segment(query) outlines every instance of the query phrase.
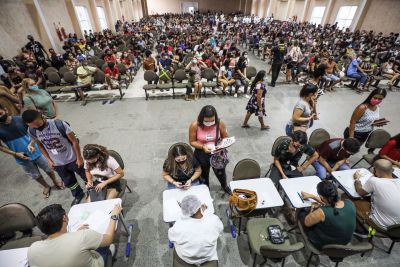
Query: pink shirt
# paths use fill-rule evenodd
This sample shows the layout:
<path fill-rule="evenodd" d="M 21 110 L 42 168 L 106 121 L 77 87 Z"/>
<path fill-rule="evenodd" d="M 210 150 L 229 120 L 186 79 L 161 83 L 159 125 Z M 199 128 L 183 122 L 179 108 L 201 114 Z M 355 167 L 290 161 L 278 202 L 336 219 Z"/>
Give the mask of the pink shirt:
<path fill-rule="evenodd" d="M 213 145 L 215 144 L 216 134 L 216 127 L 217 125 L 216 124 L 212 126 L 204 126 L 202 127 L 198 126 L 197 131 L 197 141 L 203 145 L 207 145 L 211 144 Z"/>

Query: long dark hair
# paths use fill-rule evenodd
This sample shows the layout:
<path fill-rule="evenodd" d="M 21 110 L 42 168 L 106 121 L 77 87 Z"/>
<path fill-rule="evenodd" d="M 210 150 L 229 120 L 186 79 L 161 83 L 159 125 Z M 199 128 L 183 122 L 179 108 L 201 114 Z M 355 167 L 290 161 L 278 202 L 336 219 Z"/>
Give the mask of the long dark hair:
<path fill-rule="evenodd" d="M 373 97 L 373 96 L 377 95 L 381 95 L 385 98 L 387 94 L 387 93 L 386 89 L 381 88 L 377 88 L 373 90 L 369 95 L 362 103 L 363 104 L 369 104 L 371 100 Z"/>
<path fill-rule="evenodd" d="M 97 161 L 93 163 L 87 162 L 88 166 L 88 169 L 91 170 L 96 167 L 98 167 L 103 171 L 108 168 L 107 163 L 108 157 L 109 159 L 109 154 L 107 148 L 103 146 L 95 144 L 88 144 L 84 146 L 83 151 L 83 158 L 86 160 L 90 160 L 96 158 L 94 157 L 98 157 Z"/>
<path fill-rule="evenodd" d="M 192 151 L 188 151 L 184 145 L 176 145 L 169 154 L 166 162 L 166 166 L 164 166 L 164 170 L 170 173 L 173 177 L 177 177 L 177 171 L 180 165 L 176 162 L 175 158 L 179 156 L 186 156 L 187 158 L 185 164 L 186 162 L 186 170 L 190 173 L 193 167 L 192 163 L 193 161 L 193 155 Z"/>
<path fill-rule="evenodd" d="M 219 120 L 217 112 L 214 106 L 210 105 L 205 105 L 201 110 L 198 116 L 197 122 L 199 127 L 204 127 L 203 121 L 204 123 L 204 117 L 211 117 L 215 116 L 215 122 L 218 123 L 219 123 Z"/>
<path fill-rule="evenodd" d="M 307 97 L 311 94 L 315 94 L 318 90 L 318 87 L 315 85 L 310 83 L 306 83 L 302 88 L 300 91 L 299 96 L 302 97 Z"/>
<path fill-rule="evenodd" d="M 317 187 L 317 191 L 319 195 L 323 196 L 327 201 L 329 205 L 333 208 L 333 212 L 335 216 L 338 215 L 338 211 L 337 211 L 335 206 L 338 201 L 339 201 L 339 197 L 336 186 L 331 182 L 327 180 L 325 180 L 318 183 Z"/>
<path fill-rule="evenodd" d="M 259 81 L 263 81 L 264 78 L 266 74 L 266 71 L 262 70 L 258 72 L 253 81 L 251 85 L 250 90 L 252 92 Z"/>

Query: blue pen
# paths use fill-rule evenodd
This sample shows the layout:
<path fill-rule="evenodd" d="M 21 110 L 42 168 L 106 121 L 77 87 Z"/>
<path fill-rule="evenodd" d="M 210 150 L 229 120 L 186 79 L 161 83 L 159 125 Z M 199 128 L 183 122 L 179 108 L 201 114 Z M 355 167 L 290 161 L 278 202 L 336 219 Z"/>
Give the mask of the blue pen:
<path fill-rule="evenodd" d="M 130 224 L 128 229 L 129 237 L 128 235 L 128 240 L 126 245 L 125 254 L 125 261 L 127 261 L 130 256 L 131 252 L 131 241 L 133 226 L 133 224 Z"/>
<path fill-rule="evenodd" d="M 304 199 L 303 198 L 299 192 L 297 192 L 298 195 L 302 202 L 303 203 L 304 203 Z"/>

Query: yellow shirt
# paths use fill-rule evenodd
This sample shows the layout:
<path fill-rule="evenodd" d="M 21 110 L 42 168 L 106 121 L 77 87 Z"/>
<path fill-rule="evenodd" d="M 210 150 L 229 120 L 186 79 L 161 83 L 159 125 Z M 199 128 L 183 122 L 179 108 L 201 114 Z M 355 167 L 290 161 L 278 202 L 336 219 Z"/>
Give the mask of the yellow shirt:
<path fill-rule="evenodd" d="M 78 66 L 77 73 L 78 77 L 77 81 L 82 84 L 87 84 L 91 83 L 92 78 L 92 74 L 96 71 L 96 68 L 94 67 L 88 66 L 82 67 L 84 66 L 80 66 L 79 68 Z M 88 75 L 86 74 L 91 74 L 84 78 L 80 78 L 80 75 Z"/>

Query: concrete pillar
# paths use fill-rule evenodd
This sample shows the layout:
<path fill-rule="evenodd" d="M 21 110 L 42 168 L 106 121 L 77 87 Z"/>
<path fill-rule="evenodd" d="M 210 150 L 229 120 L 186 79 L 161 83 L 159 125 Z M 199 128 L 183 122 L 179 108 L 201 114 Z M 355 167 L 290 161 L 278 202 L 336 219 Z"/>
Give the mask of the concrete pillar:
<path fill-rule="evenodd" d="M 256 7 L 258 0 L 252 0 L 251 11 L 250 10 L 250 15 L 256 15 L 256 9 L 257 11 Z"/>
<path fill-rule="evenodd" d="M 353 31 L 360 28 L 368 10 L 369 5 L 371 4 L 371 0 L 361 0 L 354 17 L 351 25 L 350 26 L 350 30 Z"/>
<path fill-rule="evenodd" d="M 108 24 L 108 28 L 112 30 L 114 29 L 114 24 L 115 26 L 116 21 L 113 15 L 113 12 L 111 7 L 110 2 L 109 0 L 104 0 L 104 2 L 105 12 Z"/>
<path fill-rule="evenodd" d="M 142 0 L 138 0 L 138 7 L 139 15 L 139 19 L 143 18 L 144 14 L 143 9 L 143 0 L 141 1 Z"/>
<path fill-rule="evenodd" d="M 135 22 L 136 18 L 134 9 L 133 2 L 132 0 L 127 0 L 128 4 L 129 11 L 130 15 L 130 19 L 131 21 L 134 20 Z"/>
<path fill-rule="evenodd" d="M 266 15 L 267 4 L 268 0 L 260 0 L 259 8 L 259 12 L 258 13 L 259 17 L 264 18 Z"/>
<path fill-rule="evenodd" d="M 310 0 L 305 0 L 304 3 L 305 1 L 303 8 L 302 14 L 300 18 L 299 17 L 299 22 L 302 22 L 306 20 L 307 19 L 306 16 L 310 3 Z"/>
<path fill-rule="evenodd" d="M 49 27 L 47 23 L 42 9 L 38 0 L 32 0 L 33 4 L 35 8 L 40 21 L 39 28 L 38 26 L 38 31 L 40 35 L 39 37 L 41 42 L 42 42 L 46 50 L 46 51 L 51 47 L 54 49 L 58 50 L 55 42 L 51 34 L 50 28 Z M 33 5 L 32 8 L 33 10 Z"/>
<path fill-rule="evenodd" d="M 269 0 L 267 9 L 266 14 L 267 12 L 266 17 L 270 17 L 273 13 L 273 8 L 276 0 Z M 276 14 L 275 15 L 276 17 Z"/>
<path fill-rule="evenodd" d="M 122 20 L 122 16 L 121 11 L 120 4 L 119 0 L 113 0 L 114 9 L 117 19 L 118 20 Z"/>
<path fill-rule="evenodd" d="M 326 7 L 321 23 L 321 25 L 325 25 L 325 24 L 329 23 L 329 19 L 330 19 L 334 4 L 334 1 L 333 0 L 329 0 Z"/>
<path fill-rule="evenodd" d="M 97 12 L 95 0 L 89 0 L 89 5 L 90 11 L 93 17 L 94 23 L 94 31 L 98 31 L 97 32 L 101 31 L 101 27 L 99 17 Z"/>
<path fill-rule="evenodd" d="M 147 0 L 143 0 L 142 2 L 143 2 L 142 8 L 143 12 L 143 16 L 147 17 L 148 15 L 148 9 Z"/>
<path fill-rule="evenodd" d="M 78 18 L 76 13 L 75 6 L 75 2 L 72 0 L 66 0 L 66 5 L 69 15 L 71 19 L 72 25 L 75 33 L 81 38 L 83 37 L 83 32 L 81 29 Z"/>

